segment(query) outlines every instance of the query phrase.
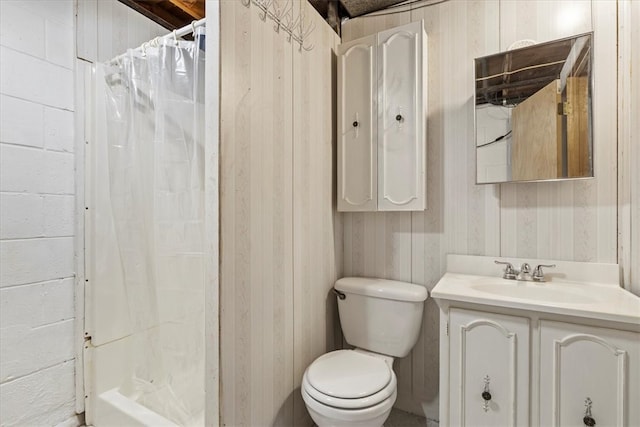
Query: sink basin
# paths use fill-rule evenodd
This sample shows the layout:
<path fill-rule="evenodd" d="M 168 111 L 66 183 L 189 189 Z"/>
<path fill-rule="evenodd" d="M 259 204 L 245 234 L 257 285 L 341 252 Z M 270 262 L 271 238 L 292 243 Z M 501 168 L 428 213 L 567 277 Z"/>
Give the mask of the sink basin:
<path fill-rule="evenodd" d="M 540 264 L 557 264 L 557 269 L 549 274 L 545 283 L 502 279 L 502 269 L 494 264 L 495 258 L 448 254 L 447 259 L 447 271 L 430 292 L 431 296 L 445 314 L 451 307 L 474 308 L 480 307 L 489 311 L 505 309 L 521 310 L 565 316 L 571 316 L 632 324 L 640 332 L 640 298 L 620 286 L 620 270 L 618 264 L 582 263 L 544 259 L 536 260 L 528 260 L 515 258 L 506 260 L 516 265 L 527 262 L 533 265 Z"/>
<path fill-rule="evenodd" d="M 552 303 L 592 304 L 597 301 L 578 289 L 574 289 L 569 287 L 563 290 L 564 286 L 552 285 L 545 283 L 523 282 L 513 281 L 508 283 L 482 283 L 472 284 L 471 288 L 477 291 L 495 295 Z"/>

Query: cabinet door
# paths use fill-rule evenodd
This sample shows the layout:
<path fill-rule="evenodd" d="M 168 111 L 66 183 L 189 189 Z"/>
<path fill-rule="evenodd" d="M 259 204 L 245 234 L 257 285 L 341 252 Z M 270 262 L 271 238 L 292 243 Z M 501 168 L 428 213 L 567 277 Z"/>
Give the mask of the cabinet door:
<path fill-rule="evenodd" d="M 377 118 L 375 114 L 375 108 L 377 88 L 376 75 L 376 35 L 350 42 L 339 46 L 338 63 L 338 192 L 338 211 L 375 211 L 377 206 Z"/>
<path fill-rule="evenodd" d="M 541 321 L 540 354 L 540 426 L 583 426 L 587 399 L 591 401 L 591 415 L 597 426 L 640 426 L 640 334 L 636 333 L 549 321 Z"/>
<path fill-rule="evenodd" d="M 378 186 L 378 210 L 421 210 L 426 208 L 425 185 L 425 138 L 426 120 L 424 96 L 424 77 L 426 60 L 425 37 L 420 21 L 378 33 L 378 80 L 380 84 L 378 92 Z"/>
<path fill-rule="evenodd" d="M 529 426 L 529 320 L 525 318 L 493 314 L 451 308 L 449 318 L 450 340 L 450 426 Z M 484 398 L 485 385 L 491 397 L 487 402 Z"/>

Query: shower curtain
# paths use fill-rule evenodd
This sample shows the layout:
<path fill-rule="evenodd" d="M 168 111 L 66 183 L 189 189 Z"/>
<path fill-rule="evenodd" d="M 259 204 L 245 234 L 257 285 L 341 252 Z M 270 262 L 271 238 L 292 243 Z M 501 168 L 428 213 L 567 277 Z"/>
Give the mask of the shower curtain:
<path fill-rule="evenodd" d="M 108 181 L 112 220 L 115 233 L 120 270 L 116 273 L 125 288 L 129 330 L 126 361 L 130 374 L 118 390 L 126 396 L 179 425 L 200 424 L 204 406 L 204 231 L 204 37 L 204 28 L 197 28 L 193 41 L 162 39 L 143 50 L 130 50 L 117 61 L 102 65 L 105 78 L 106 118 L 108 157 Z"/>

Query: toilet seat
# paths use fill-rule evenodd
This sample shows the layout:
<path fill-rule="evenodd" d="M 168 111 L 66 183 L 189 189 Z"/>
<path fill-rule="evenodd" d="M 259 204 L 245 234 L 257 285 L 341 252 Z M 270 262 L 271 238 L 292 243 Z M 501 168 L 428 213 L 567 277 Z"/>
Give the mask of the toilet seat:
<path fill-rule="evenodd" d="M 395 389 L 390 397 L 376 405 L 360 409 L 343 409 L 325 405 L 310 397 L 308 393 L 303 389 L 301 394 L 309 412 L 316 424 L 320 426 L 368 427 L 375 426 L 382 426 L 384 422 L 388 417 L 397 396 L 397 392 Z"/>
<path fill-rule="evenodd" d="M 379 404 L 394 395 L 397 385 L 397 380 L 394 372 L 384 359 L 352 350 L 338 350 L 324 355 L 315 360 L 307 369 L 304 374 L 302 384 L 303 389 L 311 398 L 324 405 L 336 408 L 353 410 L 367 408 Z"/>

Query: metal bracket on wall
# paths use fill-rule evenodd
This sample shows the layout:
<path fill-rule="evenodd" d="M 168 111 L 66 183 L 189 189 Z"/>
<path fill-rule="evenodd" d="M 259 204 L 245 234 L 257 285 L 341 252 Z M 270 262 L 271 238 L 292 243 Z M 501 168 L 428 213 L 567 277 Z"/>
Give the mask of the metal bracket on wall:
<path fill-rule="evenodd" d="M 315 23 L 309 22 L 305 14 L 300 10 L 297 17 L 294 20 L 293 4 L 292 0 L 287 0 L 283 7 L 278 0 L 241 0 L 244 6 L 249 7 L 253 4 L 260 10 L 260 18 L 265 22 L 267 17 L 274 21 L 274 31 L 279 33 L 281 28 L 288 36 L 288 41 L 293 40 L 299 44 L 299 51 L 309 51 L 315 48 L 313 44 L 304 43 L 315 29 Z"/>

